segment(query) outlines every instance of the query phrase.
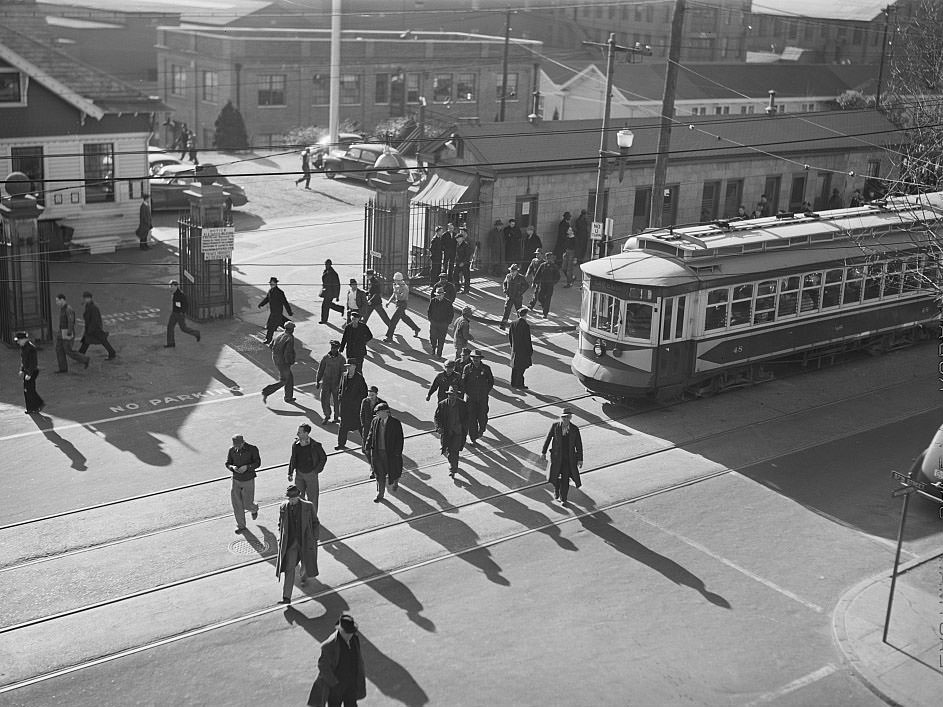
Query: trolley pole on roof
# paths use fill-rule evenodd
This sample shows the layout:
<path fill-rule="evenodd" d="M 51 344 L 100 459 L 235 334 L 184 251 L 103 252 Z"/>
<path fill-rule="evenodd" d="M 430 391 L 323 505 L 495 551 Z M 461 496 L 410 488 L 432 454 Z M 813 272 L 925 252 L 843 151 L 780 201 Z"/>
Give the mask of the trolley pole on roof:
<path fill-rule="evenodd" d="M 676 0 L 671 28 L 669 52 L 663 95 L 659 136 L 650 203 L 650 227 L 661 227 L 664 205 L 664 195 L 670 146 L 670 138 L 674 109 L 678 64 L 680 55 L 685 7 L 685 0 Z"/>

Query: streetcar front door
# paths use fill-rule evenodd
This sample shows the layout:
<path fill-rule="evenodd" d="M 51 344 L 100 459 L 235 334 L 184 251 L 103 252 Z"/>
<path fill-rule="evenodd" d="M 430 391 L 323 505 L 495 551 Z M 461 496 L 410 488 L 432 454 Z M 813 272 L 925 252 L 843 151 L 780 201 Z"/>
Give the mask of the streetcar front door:
<path fill-rule="evenodd" d="M 688 294 L 663 299 L 661 309 L 661 326 L 658 339 L 659 343 L 656 353 L 655 372 L 656 387 L 660 388 L 685 382 L 691 375 L 695 342 L 688 340 L 689 300 Z"/>

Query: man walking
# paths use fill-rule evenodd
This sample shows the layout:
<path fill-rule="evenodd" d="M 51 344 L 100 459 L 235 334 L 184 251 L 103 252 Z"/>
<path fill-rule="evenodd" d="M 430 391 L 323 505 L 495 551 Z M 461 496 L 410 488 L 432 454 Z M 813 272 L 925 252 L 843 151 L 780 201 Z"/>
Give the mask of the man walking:
<path fill-rule="evenodd" d="M 488 422 L 489 402 L 490 393 L 494 385 L 494 379 L 491 370 L 482 360 L 483 356 L 480 350 L 475 350 L 472 354 L 472 363 L 466 366 L 462 374 L 462 389 L 465 393 L 468 412 L 468 432 L 470 444 L 475 445 L 478 438 L 484 434 Z"/>
<path fill-rule="evenodd" d="M 420 327 L 408 316 L 407 309 L 409 293 L 409 288 L 404 279 L 402 273 L 396 272 L 393 278 L 393 291 L 387 304 L 395 303 L 395 311 L 390 321 L 384 341 L 388 343 L 392 342 L 397 324 L 402 321 L 412 328 L 414 332 L 414 337 L 418 338 L 420 335 Z"/>
<path fill-rule="evenodd" d="M 361 431 L 360 416 L 361 403 L 368 394 L 367 386 L 355 359 L 348 359 L 346 372 L 339 385 L 340 422 L 335 450 L 341 450 L 345 449 L 349 431 Z"/>
<path fill-rule="evenodd" d="M 175 347 L 175 329 L 178 325 L 184 333 L 194 336 L 199 344 L 201 337 L 200 331 L 187 326 L 186 321 L 186 314 L 188 307 L 188 301 L 186 296 L 180 288 L 178 281 L 172 279 L 169 284 L 173 292 L 172 297 L 172 307 L 169 319 L 167 325 L 166 343 L 164 348 L 171 348 Z M 109 354 L 109 358 L 113 357 Z"/>
<path fill-rule="evenodd" d="M 267 398 L 284 386 L 284 401 L 290 403 L 295 402 L 293 387 L 293 374 L 290 367 L 296 362 L 293 333 L 295 326 L 294 322 L 289 321 L 284 323 L 284 331 L 275 338 L 271 345 L 273 362 L 279 372 L 279 380 L 264 387 L 262 391 L 262 402 L 267 403 Z"/>
<path fill-rule="evenodd" d="M 508 336 L 511 352 L 511 371 L 510 384 L 512 388 L 527 390 L 524 380 L 524 373 L 532 364 L 533 347 L 530 326 L 526 319 L 529 309 L 522 306 L 518 311 L 518 319 L 510 325 Z"/>
<path fill-rule="evenodd" d="M 332 266 L 332 260 L 328 259 L 325 262 L 325 266 L 322 276 L 322 286 L 320 296 L 322 297 L 321 318 L 319 323 L 326 324 L 331 310 L 336 311 L 344 315 L 344 309 L 341 305 L 333 303 L 340 297 L 341 290 L 339 276 Z"/>
<path fill-rule="evenodd" d="M 560 280 L 560 273 L 555 261 L 555 257 L 553 253 L 549 251 L 546 254 L 546 260 L 539 265 L 535 273 L 535 294 L 536 300 L 540 303 L 544 318 L 548 316 L 551 301 L 555 284 Z"/>
<path fill-rule="evenodd" d="M 448 392 L 452 386 L 461 390 L 461 373 L 456 370 L 456 362 L 453 360 L 447 360 L 444 366 L 444 370 L 438 373 L 433 380 L 427 393 L 426 401 L 429 401 L 434 393 L 437 397 L 437 403 L 440 403 L 447 398 Z"/>
<path fill-rule="evenodd" d="M 315 517 L 317 517 L 319 501 L 319 475 L 326 465 L 327 457 L 322 445 L 310 437 L 311 425 L 304 423 L 299 426 L 296 439 L 293 443 L 288 468 L 288 481 L 295 484 L 299 491 L 301 497 L 306 497 L 308 502 L 312 504 Z"/>
<path fill-rule="evenodd" d="M 474 336 L 470 332 L 470 328 L 472 308 L 468 306 L 464 307 L 460 316 L 456 318 L 451 327 L 451 331 L 455 349 L 455 359 L 458 360 L 463 349 L 468 347 L 468 343 L 474 340 Z"/>
<path fill-rule="evenodd" d="M 365 667 L 358 634 L 358 626 L 351 615 L 346 613 L 341 615 L 337 623 L 337 629 L 321 646 L 321 652 L 318 662 L 318 675 L 312 687 L 307 704 L 313 707 L 342 707 L 357 707 L 357 701 L 366 697 Z"/>
<path fill-rule="evenodd" d="M 536 273 L 538 269 L 545 261 L 544 251 L 540 250 L 535 250 L 533 257 L 527 267 L 525 273 L 525 277 L 529 286 L 534 287 L 536 284 Z M 528 306 L 532 310 L 537 300 L 536 288 L 532 293 L 531 300 Z"/>
<path fill-rule="evenodd" d="M 531 256 L 535 251 L 542 250 L 543 246 L 541 238 L 536 233 L 533 225 L 528 225 L 525 230 L 525 234 L 522 247 L 522 258 L 521 267 L 526 269 L 530 261 Z"/>
<path fill-rule="evenodd" d="M 427 311 L 427 315 L 430 323 L 430 341 L 432 353 L 441 358 L 449 326 L 454 314 L 453 305 L 447 301 L 443 290 L 437 287 L 434 291 L 433 296 L 430 300 Z"/>
<path fill-rule="evenodd" d="M 384 323 L 389 326 L 390 320 L 383 306 L 382 293 L 382 286 L 380 276 L 373 270 L 367 270 L 368 281 L 367 310 L 360 310 L 362 314 L 363 323 L 367 324 L 369 318 L 372 313 L 376 311 Z"/>
<path fill-rule="evenodd" d="M 85 291 L 82 296 L 84 304 L 83 317 L 85 324 L 85 331 L 82 338 L 79 353 L 84 355 L 91 344 L 97 344 L 103 346 L 108 354 L 108 360 L 113 360 L 116 356 L 116 352 L 108 341 L 108 332 L 103 330 L 102 316 L 98 307 L 93 301 L 92 292 Z"/>
<path fill-rule="evenodd" d="M 37 347 L 29 339 L 27 331 L 19 331 L 14 334 L 14 339 L 21 349 L 21 364 L 19 372 L 23 380 L 24 401 L 26 414 L 37 414 L 45 407 L 45 403 L 36 390 L 36 380 L 39 374 Z"/>
<path fill-rule="evenodd" d="M 454 385 L 448 389 L 447 399 L 439 401 L 434 416 L 436 431 L 440 438 L 442 454 L 448 459 L 450 467 L 449 475 L 453 478 L 458 470 L 458 456 L 463 449 L 468 431 L 468 412 L 466 404 L 460 399 L 461 391 Z"/>
<path fill-rule="evenodd" d="M 307 148 L 301 152 L 301 164 L 302 176 L 295 181 L 296 186 L 302 182 L 304 182 L 304 188 L 310 190 L 311 169 L 310 162 L 310 154 Z"/>
<path fill-rule="evenodd" d="M 506 298 L 504 311 L 500 327 L 502 329 L 506 328 L 511 311 L 518 311 L 523 305 L 523 296 L 530 287 L 525 277 L 520 272 L 520 267 L 516 262 L 509 267 L 509 271 L 504 280 L 503 285 L 503 290 Z"/>
<path fill-rule="evenodd" d="M 383 500 L 386 484 L 390 486 L 390 491 L 396 493 L 403 468 L 403 454 L 404 436 L 402 426 L 399 420 L 392 416 L 388 404 L 380 401 L 375 408 L 375 415 L 370 424 L 364 446 L 365 451 L 370 461 L 376 481 L 377 495 L 373 502 L 379 503 Z"/>
<path fill-rule="evenodd" d="M 441 289 L 443 292 L 446 300 L 450 305 L 453 304 L 457 294 L 455 286 L 448 278 L 448 273 L 444 271 L 439 273 L 439 280 L 433 285 L 433 290 Z"/>
<path fill-rule="evenodd" d="M 90 357 L 73 350 L 75 335 L 75 324 L 76 318 L 74 310 L 67 302 L 65 295 L 61 293 L 56 296 L 55 300 L 59 310 L 58 328 L 55 337 L 55 344 L 58 366 L 57 373 L 68 373 L 68 358 L 78 361 L 87 369 L 89 365 Z"/>
<path fill-rule="evenodd" d="M 233 445 L 227 454 L 226 467 L 232 474 L 231 501 L 234 515 L 237 525 L 235 533 L 240 534 L 246 530 L 245 514 L 246 510 L 250 510 L 253 521 L 257 519 L 259 507 L 254 500 L 256 470 L 261 466 L 261 462 L 258 448 L 245 442 L 243 435 L 234 435 L 232 440 Z"/>
<path fill-rule="evenodd" d="M 359 311 L 350 311 L 350 322 L 344 326 L 342 338 L 340 344 L 340 351 L 346 351 L 348 363 L 356 363 L 357 371 L 362 372 L 363 365 L 367 352 L 367 343 L 373 338 L 372 333 L 365 323 L 361 323 Z"/>
<path fill-rule="evenodd" d="M 331 411 L 333 406 L 333 422 L 339 422 L 338 388 L 346 366 L 346 359 L 340 352 L 340 342 L 333 339 L 330 343 L 330 351 L 322 357 L 317 370 L 315 385 L 320 391 L 320 400 L 322 407 L 323 418 L 322 422 L 326 424 L 332 421 Z"/>
<path fill-rule="evenodd" d="M 149 202 L 149 194 L 144 193 L 141 198 L 142 200 L 139 210 L 139 223 L 135 232 L 139 240 L 139 249 L 144 250 L 149 249 L 148 241 L 152 228 L 152 213 L 151 206 Z"/>
<path fill-rule="evenodd" d="M 258 305 L 259 310 L 268 304 L 269 310 L 269 315 L 266 325 L 266 331 L 265 344 L 271 344 L 275 330 L 283 325 L 287 318 L 284 313 L 287 312 L 287 316 L 293 316 L 293 312 L 291 307 L 283 290 L 278 287 L 278 279 L 272 276 L 269 281 L 270 288 L 268 292 Z"/>
<path fill-rule="evenodd" d="M 354 278 L 350 278 L 349 283 L 349 290 L 345 298 L 346 310 L 346 319 L 349 320 L 351 311 L 357 311 L 363 313 L 368 310 L 368 299 L 366 293 L 359 289 L 359 282 Z"/>
<path fill-rule="evenodd" d="M 565 288 L 571 287 L 575 276 L 577 261 L 576 257 L 577 241 L 573 228 L 569 227 L 563 239 L 562 243 L 558 242 L 555 252 L 557 258 L 562 256 L 562 272 L 566 280 Z"/>
<path fill-rule="evenodd" d="M 580 433 L 577 427 L 571 424 L 572 409 L 565 406 L 561 412 L 559 421 L 552 424 L 544 443 L 540 457 L 545 463 L 548 447 L 551 451 L 551 456 L 548 480 L 554 487 L 554 498 L 566 505 L 570 480 L 573 480 L 578 489 L 581 485 L 579 471 L 583 461 L 583 451 Z"/>
<path fill-rule="evenodd" d="M 362 400 L 360 410 L 360 432 L 362 439 L 362 450 L 366 455 L 366 440 L 376 407 L 379 403 L 384 402 L 378 395 L 378 386 L 369 386 L 367 396 Z M 370 478 L 375 478 L 371 470 L 371 472 Z"/>
<path fill-rule="evenodd" d="M 296 485 L 289 485 L 286 491 L 287 501 L 281 504 L 279 511 L 279 530 L 278 555 L 275 569 L 276 577 L 284 574 L 282 597 L 281 604 L 290 604 L 296 568 L 299 563 L 303 566 L 300 582 L 303 586 L 309 578 L 316 577 L 319 573 L 317 562 L 317 545 L 319 529 L 315 506 L 301 498 L 301 491 Z"/>

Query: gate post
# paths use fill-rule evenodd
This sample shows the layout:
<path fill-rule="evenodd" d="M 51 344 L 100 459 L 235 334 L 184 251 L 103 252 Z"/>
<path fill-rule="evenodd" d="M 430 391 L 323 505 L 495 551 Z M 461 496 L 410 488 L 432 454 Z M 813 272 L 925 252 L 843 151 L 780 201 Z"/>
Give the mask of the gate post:
<path fill-rule="evenodd" d="M 184 192 L 190 204 L 190 213 L 178 222 L 179 228 L 180 285 L 189 300 L 190 308 L 189 317 L 197 321 L 206 321 L 212 319 L 229 318 L 233 317 L 233 300 L 231 262 L 234 243 L 234 229 L 231 219 L 228 197 L 223 188 L 210 183 L 195 184 Z M 205 182 L 213 181 L 211 176 Z"/>
<path fill-rule="evenodd" d="M 365 244 L 364 261 L 366 266 L 379 274 L 385 283 L 391 282 L 394 272 L 402 272 L 408 279 L 409 267 L 409 184 L 406 174 L 400 171 L 394 172 L 385 171 L 379 173 L 368 181 L 375 190 L 375 195 L 366 211 L 368 221 L 365 225 Z"/>
<path fill-rule="evenodd" d="M 13 172 L 5 179 L 4 186 L 10 198 L 0 204 L 0 303 L 0 338 L 12 346 L 15 330 L 28 330 L 34 341 L 52 341 L 50 294 L 48 289 L 49 275 L 48 253 L 39 228 L 38 218 L 44 209 L 29 192 L 32 183 L 23 172 Z"/>

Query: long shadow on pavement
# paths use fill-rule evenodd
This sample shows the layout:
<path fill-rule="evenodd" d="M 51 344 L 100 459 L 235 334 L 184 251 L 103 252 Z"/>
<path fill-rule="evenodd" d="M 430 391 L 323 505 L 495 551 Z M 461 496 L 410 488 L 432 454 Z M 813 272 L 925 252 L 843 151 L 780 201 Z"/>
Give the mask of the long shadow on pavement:
<path fill-rule="evenodd" d="M 54 431 L 54 420 L 50 417 L 41 414 L 31 416 L 36 425 L 42 432 L 43 436 L 71 460 L 71 468 L 78 471 L 85 471 L 88 469 L 87 464 L 87 458 L 70 442 L 66 440 Z"/>

